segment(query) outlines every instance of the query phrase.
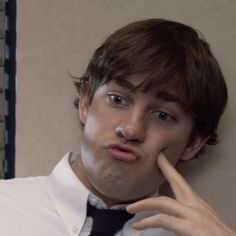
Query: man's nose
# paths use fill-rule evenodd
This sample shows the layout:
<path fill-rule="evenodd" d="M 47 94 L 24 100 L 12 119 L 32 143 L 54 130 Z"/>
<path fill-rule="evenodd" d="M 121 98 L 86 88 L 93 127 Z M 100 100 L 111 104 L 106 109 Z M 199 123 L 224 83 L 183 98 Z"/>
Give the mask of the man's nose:
<path fill-rule="evenodd" d="M 136 111 L 132 111 L 134 112 L 128 112 L 123 116 L 122 121 L 118 126 L 117 126 L 115 131 L 118 136 L 123 138 L 127 141 L 138 142 L 143 142 L 145 138 L 146 132 L 146 127 L 147 125 L 143 113 Z"/>

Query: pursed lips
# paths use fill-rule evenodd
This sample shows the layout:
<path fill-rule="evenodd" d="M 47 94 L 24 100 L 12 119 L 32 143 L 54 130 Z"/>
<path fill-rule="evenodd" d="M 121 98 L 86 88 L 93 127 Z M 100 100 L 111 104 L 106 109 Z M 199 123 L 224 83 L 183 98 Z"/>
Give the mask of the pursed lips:
<path fill-rule="evenodd" d="M 113 158 L 118 160 L 123 161 L 130 163 L 134 162 L 139 159 L 141 158 L 141 156 L 139 152 L 133 148 L 127 145 L 121 144 L 110 144 L 106 146 L 106 148 L 109 152 Z"/>

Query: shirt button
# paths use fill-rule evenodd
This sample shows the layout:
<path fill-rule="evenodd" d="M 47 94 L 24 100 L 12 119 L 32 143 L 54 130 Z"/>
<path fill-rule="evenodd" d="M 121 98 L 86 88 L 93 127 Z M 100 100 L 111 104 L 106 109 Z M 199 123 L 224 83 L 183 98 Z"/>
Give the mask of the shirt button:
<path fill-rule="evenodd" d="M 79 232 L 78 231 L 78 228 L 74 225 L 72 228 L 72 232 L 75 233 Z"/>
<path fill-rule="evenodd" d="M 97 200 L 93 198 L 91 198 L 90 201 L 93 206 L 95 206 L 97 204 Z"/>

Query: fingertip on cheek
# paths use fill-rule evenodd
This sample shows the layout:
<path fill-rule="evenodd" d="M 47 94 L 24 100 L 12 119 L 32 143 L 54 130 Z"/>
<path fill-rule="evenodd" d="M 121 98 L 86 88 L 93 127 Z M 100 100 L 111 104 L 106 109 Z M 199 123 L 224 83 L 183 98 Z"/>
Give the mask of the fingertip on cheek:
<path fill-rule="evenodd" d="M 156 166 L 159 168 L 161 160 L 164 158 L 165 158 L 165 156 L 163 152 L 163 149 L 158 155 L 156 158 Z"/>

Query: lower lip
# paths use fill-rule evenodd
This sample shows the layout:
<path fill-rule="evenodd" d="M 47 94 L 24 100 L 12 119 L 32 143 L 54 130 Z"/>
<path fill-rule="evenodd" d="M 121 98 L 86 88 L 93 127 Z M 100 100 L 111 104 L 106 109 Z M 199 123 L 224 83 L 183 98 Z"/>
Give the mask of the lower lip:
<path fill-rule="evenodd" d="M 113 158 L 119 160 L 127 162 L 135 162 L 133 161 L 137 160 L 137 158 L 134 154 L 130 152 L 126 152 L 119 149 L 114 148 L 110 148 L 108 149 Z"/>

